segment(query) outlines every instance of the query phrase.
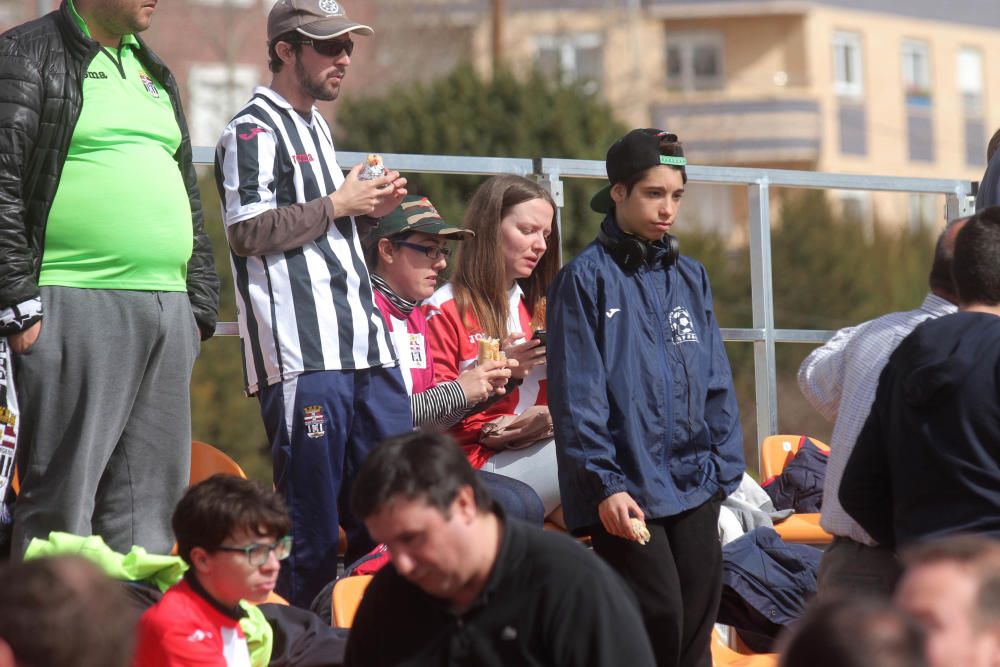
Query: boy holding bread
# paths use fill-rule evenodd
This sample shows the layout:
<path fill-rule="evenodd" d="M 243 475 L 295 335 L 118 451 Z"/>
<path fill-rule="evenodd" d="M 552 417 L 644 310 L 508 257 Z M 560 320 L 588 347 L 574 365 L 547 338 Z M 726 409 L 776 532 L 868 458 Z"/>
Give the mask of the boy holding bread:
<path fill-rule="evenodd" d="M 561 270 L 549 291 L 547 324 L 549 404 L 554 422 L 561 494 L 567 526 L 576 534 L 591 534 L 594 550 L 624 577 L 637 597 L 658 666 L 710 667 L 709 641 L 721 594 L 722 559 L 716 524 L 722 499 L 737 487 L 744 471 L 742 435 L 730 368 L 714 313 L 707 272 L 698 261 L 679 255 L 677 241 L 669 234 L 684 193 L 686 160 L 676 136 L 656 129 L 637 129 L 617 141 L 607 152 L 608 185 L 592 199 L 591 208 L 605 214 L 597 239 Z"/>

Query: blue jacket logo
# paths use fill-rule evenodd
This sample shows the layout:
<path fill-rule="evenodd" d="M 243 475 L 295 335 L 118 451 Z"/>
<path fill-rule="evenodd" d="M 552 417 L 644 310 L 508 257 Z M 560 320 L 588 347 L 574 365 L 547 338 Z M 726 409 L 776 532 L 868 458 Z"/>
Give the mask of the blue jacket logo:
<path fill-rule="evenodd" d="M 671 311 L 668 318 L 671 328 L 674 343 L 693 342 L 698 343 L 698 338 L 694 329 L 692 320 L 690 315 L 686 308 L 678 306 Z"/>

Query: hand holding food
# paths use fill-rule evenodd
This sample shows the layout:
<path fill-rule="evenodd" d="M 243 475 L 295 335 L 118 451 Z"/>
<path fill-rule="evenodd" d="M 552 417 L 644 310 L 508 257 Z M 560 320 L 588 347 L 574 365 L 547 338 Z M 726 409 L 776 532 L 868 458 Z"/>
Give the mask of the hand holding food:
<path fill-rule="evenodd" d="M 358 180 L 364 181 L 371 180 L 382 177 L 386 174 L 386 169 L 381 156 L 376 154 L 369 154 L 365 162 L 361 171 L 358 176 Z"/>
<path fill-rule="evenodd" d="M 645 523 L 637 518 L 633 517 L 630 518 L 630 522 L 633 534 L 633 540 L 637 542 L 641 545 L 645 545 L 651 540 L 651 535 Z"/>
<path fill-rule="evenodd" d="M 490 361 L 505 361 L 506 355 L 501 351 L 499 339 L 486 337 L 478 339 L 478 356 L 477 360 L 480 365 Z"/>
<path fill-rule="evenodd" d="M 474 405 L 484 400 L 494 393 L 503 395 L 507 391 L 504 387 L 511 372 L 507 369 L 505 360 L 489 360 L 470 367 L 459 374 L 457 380 L 465 395 L 468 405 Z"/>
<path fill-rule="evenodd" d="M 627 540 L 634 541 L 644 544 L 649 541 L 649 533 L 644 522 L 645 517 L 642 510 L 628 492 L 622 491 L 606 497 L 598 506 L 598 514 L 604 529 L 608 534 Z M 641 527 L 642 531 L 637 529 Z"/>
<path fill-rule="evenodd" d="M 328 195 L 334 209 L 334 217 L 365 215 L 374 215 L 378 217 L 379 210 L 392 203 L 398 195 L 400 200 L 406 193 L 406 189 L 399 189 L 406 183 L 405 179 L 400 178 L 398 172 L 389 171 L 379 177 L 365 181 L 359 179 L 363 165 L 356 165 L 346 176 L 344 180 L 336 190 Z M 399 183 L 399 188 L 393 189 Z"/>

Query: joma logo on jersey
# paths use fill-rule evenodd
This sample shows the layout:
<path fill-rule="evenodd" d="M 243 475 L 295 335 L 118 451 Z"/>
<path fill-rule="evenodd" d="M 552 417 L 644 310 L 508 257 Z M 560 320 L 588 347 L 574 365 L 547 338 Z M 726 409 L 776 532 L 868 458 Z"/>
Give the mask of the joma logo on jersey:
<path fill-rule="evenodd" d="M 106 72 L 96 71 L 93 72 L 89 71 L 84 73 L 84 78 L 97 79 L 108 79 Z"/>
<path fill-rule="evenodd" d="M 305 153 L 307 154 L 297 154 L 293 156 L 295 161 L 301 163 L 311 162 L 315 160 L 314 156 L 311 154 Z"/>
<path fill-rule="evenodd" d="M 303 410 L 304 414 L 303 421 L 307 437 L 312 438 L 319 438 L 325 436 L 325 427 L 326 419 L 321 406 L 306 406 Z"/>

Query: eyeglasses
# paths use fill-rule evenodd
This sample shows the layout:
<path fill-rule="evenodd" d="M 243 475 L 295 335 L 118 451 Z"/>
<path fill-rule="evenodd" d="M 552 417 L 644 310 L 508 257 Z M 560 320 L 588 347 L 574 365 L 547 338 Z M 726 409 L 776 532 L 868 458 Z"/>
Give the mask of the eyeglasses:
<path fill-rule="evenodd" d="M 311 45 L 318 54 L 325 57 L 337 57 L 345 52 L 349 58 L 352 55 L 355 44 L 351 39 L 333 40 L 323 40 L 303 39 L 298 42 L 305 45 Z"/>
<path fill-rule="evenodd" d="M 271 552 L 273 551 L 278 561 L 286 559 L 290 555 L 292 548 L 292 536 L 286 536 L 271 544 L 252 544 L 244 547 L 226 546 L 220 546 L 215 549 L 219 551 L 236 552 L 241 552 L 246 554 L 249 564 L 253 567 L 259 567 L 265 564 L 268 560 Z"/>
<path fill-rule="evenodd" d="M 447 247 L 434 245 L 426 246 L 414 243 L 403 241 L 394 241 L 394 245 L 402 246 L 420 252 L 433 261 L 443 257 L 447 258 L 451 254 L 451 250 Z"/>

